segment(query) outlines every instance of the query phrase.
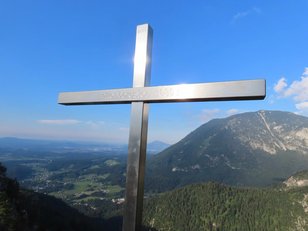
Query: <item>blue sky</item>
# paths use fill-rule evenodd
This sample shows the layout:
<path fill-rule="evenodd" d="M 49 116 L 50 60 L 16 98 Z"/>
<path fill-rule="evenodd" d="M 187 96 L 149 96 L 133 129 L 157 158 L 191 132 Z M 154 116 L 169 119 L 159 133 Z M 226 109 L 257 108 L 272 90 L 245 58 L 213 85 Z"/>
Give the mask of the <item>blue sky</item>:
<path fill-rule="evenodd" d="M 121 1 L 117 0 L 109 1 L 17 1 L 0 1 L 0 137 L 13 136 L 28 138 L 86 140 L 123 143 L 127 143 L 130 112 L 130 105 L 111 105 L 66 107 L 57 104 L 57 96 L 59 92 L 132 87 L 135 34 L 137 24 L 149 23 L 154 30 L 152 73 L 151 86 L 175 84 L 254 79 L 263 78 L 267 80 L 267 98 L 263 101 L 219 102 L 165 104 L 150 105 L 149 130 L 149 141 L 160 140 L 170 143 L 174 143 L 205 122 L 213 118 L 220 118 L 236 113 L 261 110 L 278 110 L 289 111 L 308 116 L 308 25 L 307 20 L 308 0 L 286 1 L 213 1 Z"/>

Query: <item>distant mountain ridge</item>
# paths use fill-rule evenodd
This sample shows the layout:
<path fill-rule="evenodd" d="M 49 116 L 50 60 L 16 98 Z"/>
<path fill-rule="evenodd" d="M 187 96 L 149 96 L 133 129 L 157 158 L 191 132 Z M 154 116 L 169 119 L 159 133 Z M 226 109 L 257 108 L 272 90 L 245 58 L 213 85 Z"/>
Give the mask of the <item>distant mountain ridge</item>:
<path fill-rule="evenodd" d="M 148 152 L 157 153 L 162 151 L 170 146 L 171 145 L 164 142 L 156 140 L 156 141 L 151 142 L 147 144 L 147 150 Z"/>
<path fill-rule="evenodd" d="M 4 137 L 0 139 L 0 149 L 9 149 L 13 150 L 22 149 L 26 150 L 53 151 L 87 151 L 91 152 L 104 151 L 118 151 L 127 153 L 128 148 L 127 144 L 118 144 L 104 143 L 85 141 L 74 141 L 50 140 L 28 139 L 12 137 Z M 154 141 L 148 143 L 147 149 L 149 153 L 154 154 L 160 152 L 166 148 L 170 146 L 170 145 L 161 141 Z"/>
<path fill-rule="evenodd" d="M 12 137 L 5 137 L 0 139 L 0 148 L 4 149 L 11 149 L 15 150 L 18 149 L 41 150 L 39 151 L 48 150 L 61 150 L 68 151 L 70 150 L 97 151 L 114 149 L 117 150 L 123 150 L 127 147 L 122 144 L 114 144 L 104 143 L 85 141 L 77 141 L 55 140 L 46 140 L 32 139 L 28 139 Z"/>
<path fill-rule="evenodd" d="M 154 190 L 163 191 L 168 190 L 195 182 L 200 182 L 215 181 L 232 185 L 265 186 L 280 182 L 285 178 L 300 170 L 308 169 L 308 118 L 288 112 L 276 111 L 259 111 L 239 114 L 222 119 L 214 119 L 196 129 L 179 142 L 153 157 L 148 161 L 146 186 L 148 190 Z"/>

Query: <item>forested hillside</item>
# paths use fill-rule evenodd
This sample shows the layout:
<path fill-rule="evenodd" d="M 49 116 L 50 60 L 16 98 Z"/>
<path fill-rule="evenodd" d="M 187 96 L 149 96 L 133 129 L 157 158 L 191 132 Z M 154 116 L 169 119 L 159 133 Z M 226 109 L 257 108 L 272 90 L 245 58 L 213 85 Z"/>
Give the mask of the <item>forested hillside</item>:
<path fill-rule="evenodd" d="M 52 231 L 65 231 L 104 230 L 109 230 L 107 226 L 102 219 L 96 219 L 87 217 L 76 210 L 70 207 L 60 200 L 46 195 L 20 189 L 18 182 L 7 177 L 6 176 L 6 169 L 0 162 L 0 231 L 25 231 L 29 230 Z"/>
<path fill-rule="evenodd" d="M 164 230 L 184 231 L 214 230 L 218 231 L 247 230 L 308 231 L 308 171 L 304 171 L 308 165 L 308 118 L 285 112 L 260 111 L 253 113 L 247 113 L 210 121 L 191 133 L 179 142 L 156 155 L 148 156 L 145 183 L 144 226 L 153 231 Z M 0 231 L 13 230 L 77 230 L 121 230 L 122 210 L 125 186 L 126 156 L 118 148 L 110 149 L 106 146 L 96 149 L 91 146 L 75 145 L 68 149 L 39 149 L 24 148 L 24 141 L 17 148 L 5 139 L 8 144 L 0 147 L 0 161 L 9 169 L 8 174 L 13 178 L 17 178 L 25 189 L 21 189 L 17 181 L 7 177 L 5 167 L 0 164 Z M 25 143 L 32 148 L 33 141 Z"/>
<path fill-rule="evenodd" d="M 308 172 L 301 172 L 289 178 L 284 185 L 274 188 L 245 188 L 228 186 L 216 183 L 199 184 L 191 185 L 175 190 L 155 195 L 145 200 L 144 209 L 144 230 L 150 230 L 154 231 L 163 230 L 177 231 L 198 230 L 230 231 L 235 230 L 280 230 L 308 230 L 308 187 L 300 183 L 307 181 Z M 61 230 L 65 231 L 92 230 L 110 230 L 114 231 L 121 230 L 121 209 L 109 212 L 115 215 L 106 221 L 102 217 L 92 218 L 85 216 L 58 199 L 42 194 L 19 189 L 18 183 L 14 180 L 7 178 L 5 174 L 6 169 L 0 164 L 0 179 L 0 230 Z"/>
<path fill-rule="evenodd" d="M 174 230 L 178 231 L 195 230 L 195 231 L 202 230 L 230 231 L 235 230 L 253 230 L 257 231 L 264 230 L 268 231 L 273 230 L 308 230 L 308 217 L 304 210 L 303 206 L 304 194 L 308 194 L 308 188 L 287 190 L 284 188 L 269 189 L 243 188 L 231 187 L 214 183 L 207 183 L 187 186 L 183 188 L 161 194 L 161 195 L 146 201 L 144 213 L 144 224 L 156 230 Z"/>

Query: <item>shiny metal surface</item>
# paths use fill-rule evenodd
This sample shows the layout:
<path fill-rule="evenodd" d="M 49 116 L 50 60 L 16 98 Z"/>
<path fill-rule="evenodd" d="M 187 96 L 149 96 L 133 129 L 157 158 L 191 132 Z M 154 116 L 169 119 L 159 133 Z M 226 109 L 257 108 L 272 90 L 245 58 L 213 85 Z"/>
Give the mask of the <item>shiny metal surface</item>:
<path fill-rule="evenodd" d="M 141 230 L 142 222 L 143 199 L 144 193 L 144 183 L 146 152 L 148 121 L 148 111 L 149 107 L 148 103 L 140 102 L 132 102 L 131 111 L 131 115 L 129 137 L 128 155 L 127 166 L 126 182 L 125 201 L 123 222 L 122 229 L 124 231 L 130 231 Z M 151 58 L 152 42 L 152 38 L 153 34 L 150 26 L 146 24 L 137 27 L 136 45 L 135 50 L 134 70 L 133 89 L 138 88 L 142 88 L 146 86 L 150 83 Z"/>
<path fill-rule="evenodd" d="M 168 86 L 146 87 L 138 87 L 123 89 L 105 90 L 93 91 L 60 93 L 58 102 L 61 104 L 68 105 L 97 104 L 119 104 L 135 102 L 160 103 L 167 102 L 215 101 L 216 100 L 245 100 L 262 99 L 266 96 L 265 80 L 248 80 L 238 81 L 218 82 L 194 84 L 172 85 Z"/>
<path fill-rule="evenodd" d="M 130 126 L 129 139 L 128 156 L 127 165 L 126 182 L 125 201 L 123 222 L 122 231 L 128 231 L 141 230 L 142 218 L 144 187 L 145 164 L 146 158 L 147 128 L 148 128 L 148 110 L 149 104 L 141 102 L 132 103 L 131 114 Z"/>

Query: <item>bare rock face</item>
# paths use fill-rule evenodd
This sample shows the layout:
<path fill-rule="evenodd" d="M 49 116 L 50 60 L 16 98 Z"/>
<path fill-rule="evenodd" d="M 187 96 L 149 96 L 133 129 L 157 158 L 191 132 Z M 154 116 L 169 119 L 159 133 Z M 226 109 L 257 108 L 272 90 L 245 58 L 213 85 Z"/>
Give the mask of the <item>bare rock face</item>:
<path fill-rule="evenodd" d="M 308 179 L 297 179 L 296 177 L 292 176 L 288 179 L 289 180 L 284 181 L 284 184 L 288 187 L 301 187 L 308 186 Z"/>
<path fill-rule="evenodd" d="M 301 171 L 291 176 L 286 180 L 283 182 L 284 184 L 287 188 L 302 187 L 308 186 L 308 170 L 303 170 L 305 171 Z M 308 197 L 307 198 L 308 200 Z M 308 210 L 308 207 L 307 208 Z"/>
<path fill-rule="evenodd" d="M 307 155 L 308 153 L 308 118 L 306 117 L 296 115 L 292 113 L 272 111 L 259 111 L 253 114 L 250 114 L 251 118 L 250 119 L 243 115 L 243 116 L 234 117 L 227 122 L 227 127 L 230 128 L 242 144 L 247 146 L 254 150 L 260 150 L 272 155 L 282 151 L 295 151 Z"/>

